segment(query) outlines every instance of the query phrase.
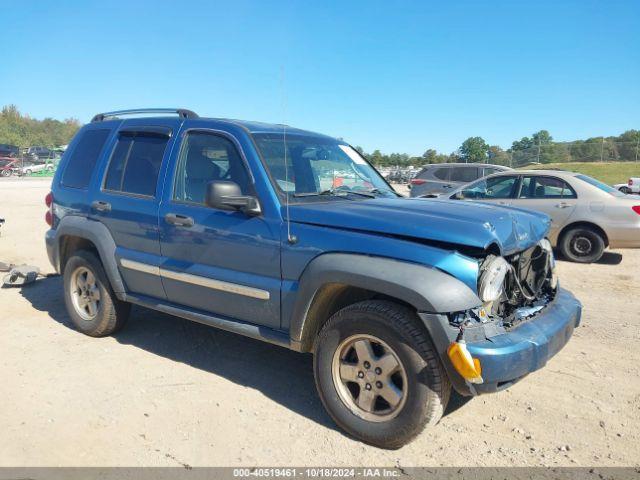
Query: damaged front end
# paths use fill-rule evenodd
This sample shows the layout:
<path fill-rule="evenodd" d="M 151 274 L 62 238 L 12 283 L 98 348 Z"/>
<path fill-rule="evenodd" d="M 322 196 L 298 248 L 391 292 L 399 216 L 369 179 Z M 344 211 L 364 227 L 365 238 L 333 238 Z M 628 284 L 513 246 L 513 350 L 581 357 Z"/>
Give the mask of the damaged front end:
<path fill-rule="evenodd" d="M 480 384 L 484 382 L 481 362 L 472 356 L 466 346 L 468 343 L 481 342 L 506 333 L 540 313 L 556 297 L 558 290 L 558 283 L 555 260 L 550 242 L 544 239 L 532 247 L 522 252 L 505 257 L 497 256 L 492 254 L 479 261 L 478 295 L 483 303 L 480 307 L 462 312 L 453 313 L 449 317 L 450 326 L 457 328 L 459 332 L 455 341 L 451 343 L 447 352 L 449 358 L 456 369 L 468 383 Z"/>
<path fill-rule="evenodd" d="M 479 280 L 480 288 L 489 281 L 487 277 L 491 274 L 490 268 L 499 258 L 504 262 L 506 271 L 501 285 L 494 285 L 495 296 L 482 298 L 483 308 L 489 317 L 502 319 L 504 326 L 508 328 L 535 314 L 554 298 L 557 290 L 558 282 L 555 260 L 550 242 L 544 238 L 536 245 L 524 251 L 506 258 L 491 256 L 486 258 L 481 264 Z"/>
<path fill-rule="evenodd" d="M 506 257 L 490 255 L 480 262 L 478 289 L 479 296 L 483 303 L 482 307 L 451 315 L 451 325 L 465 329 L 479 324 L 496 323 L 507 330 L 539 312 L 555 297 L 558 287 L 558 281 L 555 260 L 550 242 L 544 238 L 536 245 L 522 252 Z"/>

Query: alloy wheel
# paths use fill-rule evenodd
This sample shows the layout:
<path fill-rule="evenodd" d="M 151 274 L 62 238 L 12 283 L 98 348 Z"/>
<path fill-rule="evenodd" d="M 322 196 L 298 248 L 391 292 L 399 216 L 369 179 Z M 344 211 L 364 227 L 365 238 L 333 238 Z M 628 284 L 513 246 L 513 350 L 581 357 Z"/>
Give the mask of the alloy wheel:
<path fill-rule="evenodd" d="M 92 320 L 97 316 L 100 305 L 101 298 L 99 286 L 99 283 L 94 274 L 87 267 L 79 267 L 72 274 L 70 280 L 70 291 L 73 307 L 81 318 L 88 321 Z"/>
<path fill-rule="evenodd" d="M 408 386 L 406 371 L 397 354 L 383 340 L 370 335 L 360 334 L 349 337 L 341 342 L 334 354 L 332 365 L 332 374 L 335 387 L 342 402 L 356 415 L 368 421 L 379 422 L 390 420 L 399 414 L 406 402 Z"/>

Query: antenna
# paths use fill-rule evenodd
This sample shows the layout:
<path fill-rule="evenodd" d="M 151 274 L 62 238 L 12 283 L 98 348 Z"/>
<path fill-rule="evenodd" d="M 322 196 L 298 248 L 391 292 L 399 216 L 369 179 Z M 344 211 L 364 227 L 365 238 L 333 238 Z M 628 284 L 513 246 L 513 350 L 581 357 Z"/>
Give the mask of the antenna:
<path fill-rule="evenodd" d="M 289 182 L 287 155 L 286 132 L 287 127 L 286 120 L 286 105 L 285 82 L 284 65 L 281 65 L 281 92 L 282 96 L 283 128 L 283 143 L 284 159 L 285 181 L 285 188 L 288 187 Z M 285 205 L 286 217 L 287 239 L 290 244 L 295 244 L 297 241 L 297 237 L 291 234 L 291 227 L 289 205 L 289 192 L 285 190 Z"/>

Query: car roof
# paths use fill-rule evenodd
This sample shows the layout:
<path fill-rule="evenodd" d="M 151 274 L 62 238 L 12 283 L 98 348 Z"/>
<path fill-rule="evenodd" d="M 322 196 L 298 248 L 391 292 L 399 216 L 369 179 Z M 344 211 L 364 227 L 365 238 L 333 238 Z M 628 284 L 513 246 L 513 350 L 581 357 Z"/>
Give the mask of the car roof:
<path fill-rule="evenodd" d="M 252 134 L 262 133 L 273 134 L 281 134 L 286 127 L 286 135 L 302 135 L 318 137 L 322 137 L 335 140 L 335 137 L 307 130 L 297 128 L 282 124 L 224 118 L 204 117 L 198 117 L 193 119 L 194 121 L 211 123 L 215 127 L 232 126 L 240 127 Z M 93 125 L 100 124 L 106 125 L 116 123 L 126 126 L 130 124 L 139 125 L 141 118 L 152 120 L 175 120 L 176 116 L 155 116 L 151 117 L 121 118 L 116 117 L 98 122 L 92 122 Z"/>
<path fill-rule="evenodd" d="M 545 169 L 529 169 L 525 170 L 515 170 L 508 172 L 502 172 L 491 175 L 496 176 L 503 175 L 506 173 L 524 175 L 552 175 L 562 177 L 574 177 L 580 174 L 579 172 L 575 172 L 563 170 Z"/>
<path fill-rule="evenodd" d="M 440 163 L 428 164 L 423 167 L 426 168 L 451 167 L 467 166 L 468 167 L 477 167 L 494 168 L 503 169 L 507 171 L 513 170 L 509 167 L 498 165 L 482 163 L 473 163 L 451 162 L 449 163 Z"/>

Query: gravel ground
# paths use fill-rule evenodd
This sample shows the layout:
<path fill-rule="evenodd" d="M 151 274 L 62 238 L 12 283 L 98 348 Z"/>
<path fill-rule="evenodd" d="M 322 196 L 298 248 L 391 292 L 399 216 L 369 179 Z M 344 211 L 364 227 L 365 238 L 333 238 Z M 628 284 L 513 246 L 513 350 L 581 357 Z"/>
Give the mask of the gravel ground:
<path fill-rule="evenodd" d="M 441 423 L 398 451 L 385 451 L 359 443 L 340 432 L 324 412 L 314 389 L 311 357 L 144 309 L 134 307 L 129 325 L 114 338 L 96 339 L 81 335 L 72 328 L 63 304 L 61 280 L 55 276 L 22 289 L 0 289 L 0 466 L 276 465 L 391 466 L 561 466 L 640 466 L 640 349 L 640 251 L 608 252 L 601 263 L 588 266 L 559 262 L 561 281 L 585 303 L 583 323 L 567 346 L 543 368 L 506 391 L 470 400 L 454 399 Z M 7 219 L 0 238 L 0 261 L 25 262 L 50 270 L 43 243 L 46 180 L 0 180 L 0 217 Z"/>

